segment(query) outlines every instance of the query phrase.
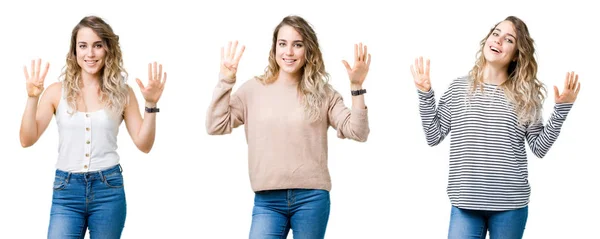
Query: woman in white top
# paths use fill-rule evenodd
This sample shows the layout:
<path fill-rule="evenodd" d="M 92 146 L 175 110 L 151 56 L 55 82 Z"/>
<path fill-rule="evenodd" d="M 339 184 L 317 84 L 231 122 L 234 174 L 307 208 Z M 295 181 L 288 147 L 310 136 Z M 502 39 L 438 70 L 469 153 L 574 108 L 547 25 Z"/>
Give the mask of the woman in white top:
<path fill-rule="evenodd" d="M 24 68 L 28 98 L 20 130 L 20 140 L 23 147 L 29 147 L 37 141 L 48 126 L 54 113 L 59 129 L 59 150 L 54 187 L 48 238 L 84 238 L 88 226 L 91 238 L 119 238 L 123 229 L 126 216 L 126 202 L 116 141 L 119 125 L 124 120 L 128 131 L 137 148 L 147 154 L 152 148 L 155 137 L 155 123 L 158 101 L 163 91 L 167 74 L 162 72 L 162 65 L 148 64 L 149 82 L 145 87 L 140 80 L 136 79 L 145 100 L 146 108 L 143 119 L 140 113 L 138 102 L 133 91 L 125 82 L 127 73 L 123 66 L 123 60 L 118 37 L 104 20 L 93 15 L 83 18 L 73 29 L 70 46 L 61 82 L 52 83 L 44 92 L 44 79 L 49 67 L 48 62 L 41 68 L 41 60 L 31 61 L 31 69 Z"/>

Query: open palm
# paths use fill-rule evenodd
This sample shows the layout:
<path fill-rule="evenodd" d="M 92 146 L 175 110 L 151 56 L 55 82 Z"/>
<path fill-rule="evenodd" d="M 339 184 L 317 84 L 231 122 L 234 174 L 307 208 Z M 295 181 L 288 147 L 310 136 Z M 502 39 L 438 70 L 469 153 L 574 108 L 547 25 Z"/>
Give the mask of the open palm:
<path fill-rule="evenodd" d="M 156 62 L 148 64 L 148 82 L 146 86 L 144 86 L 139 78 L 136 78 L 136 81 L 146 102 L 151 103 L 157 103 L 161 96 L 163 92 L 167 77 L 166 71 L 163 75 L 162 68 L 162 64 L 159 64 L 158 67 Z"/>
<path fill-rule="evenodd" d="M 44 88 L 44 80 L 48 71 L 49 67 L 49 63 L 45 64 L 43 70 L 41 67 L 41 59 L 37 59 L 37 62 L 34 60 L 31 61 L 31 69 L 30 73 L 25 65 L 24 68 L 24 73 L 26 80 L 26 86 L 27 92 L 29 97 L 37 97 L 43 92 Z"/>
<path fill-rule="evenodd" d="M 578 81 L 578 75 L 573 72 L 568 72 L 565 79 L 564 88 L 562 92 L 563 93 L 559 93 L 558 87 L 554 85 L 555 99 L 555 103 L 574 103 L 577 97 L 580 90 L 580 84 Z"/>
<path fill-rule="evenodd" d="M 245 49 L 245 45 L 240 48 L 240 52 L 236 55 L 238 41 L 235 41 L 232 47 L 232 42 L 229 42 L 226 52 L 222 46 L 221 51 L 221 61 L 220 74 L 230 80 L 235 80 L 239 61 Z"/>
<path fill-rule="evenodd" d="M 352 68 L 347 61 L 343 60 L 342 62 L 346 69 L 350 79 L 352 85 L 362 86 L 363 83 L 366 78 L 367 74 L 369 70 L 371 59 L 371 55 L 367 51 L 367 46 L 361 43 L 354 45 L 354 64 Z"/>
<path fill-rule="evenodd" d="M 415 64 L 411 66 L 411 71 L 414 81 L 416 87 L 420 90 L 424 92 L 428 92 L 431 88 L 430 75 L 430 60 L 428 59 L 426 60 L 426 64 L 424 67 L 423 62 L 423 57 L 420 57 L 415 59 Z"/>

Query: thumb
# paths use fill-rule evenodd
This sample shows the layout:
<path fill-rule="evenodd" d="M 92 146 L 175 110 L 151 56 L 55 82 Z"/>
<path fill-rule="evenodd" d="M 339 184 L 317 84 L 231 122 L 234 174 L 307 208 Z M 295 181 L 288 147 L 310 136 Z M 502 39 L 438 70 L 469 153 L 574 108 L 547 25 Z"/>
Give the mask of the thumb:
<path fill-rule="evenodd" d="M 559 94 L 559 91 L 557 86 L 553 86 L 555 95 L 555 98 L 558 98 Z"/>
<path fill-rule="evenodd" d="M 138 78 L 136 78 L 136 81 L 141 90 L 145 90 L 145 88 L 140 79 Z"/>
<path fill-rule="evenodd" d="M 347 61 L 343 60 L 342 61 L 342 62 L 347 70 L 347 71 L 351 71 L 352 70 L 350 66 Z"/>

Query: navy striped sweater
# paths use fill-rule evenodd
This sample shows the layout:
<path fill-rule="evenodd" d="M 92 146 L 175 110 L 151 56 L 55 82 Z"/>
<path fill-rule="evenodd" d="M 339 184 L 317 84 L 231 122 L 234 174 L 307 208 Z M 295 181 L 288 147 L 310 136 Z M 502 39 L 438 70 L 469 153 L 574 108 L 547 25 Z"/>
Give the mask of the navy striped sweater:
<path fill-rule="evenodd" d="M 519 126 L 514 110 L 504 94 L 503 90 L 492 84 L 484 84 L 484 94 L 478 89 L 475 94 L 468 95 L 469 83 L 467 76 L 453 80 L 436 107 L 433 89 L 428 92 L 418 91 L 422 123 L 427 142 L 431 147 L 439 144 L 452 131 L 450 141 L 449 174 L 447 192 L 452 205 L 464 209 L 497 211 L 523 208 L 529 203 L 530 189 L 528 178 L 526 141 L 534 155 L 540 158 L 544 157 L 558 136 L 562 125 L 573 104 L 556 104 L 553 113 L 545 126 L 542 122 Z"/>

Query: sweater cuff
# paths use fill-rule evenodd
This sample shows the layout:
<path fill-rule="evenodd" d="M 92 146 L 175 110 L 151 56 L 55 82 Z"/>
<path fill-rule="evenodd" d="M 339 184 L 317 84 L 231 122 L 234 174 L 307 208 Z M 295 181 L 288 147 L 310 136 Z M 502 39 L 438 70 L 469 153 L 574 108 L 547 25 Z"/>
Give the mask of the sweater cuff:
<path fill-rule="evenodd" d="M 571 109 L 573 105 L 573 103 L 558 103 L 554 105 L 554 110 L 557 118 L 563 119 L 566 118 Z"/>
<path fill-rule="evenodd" d="M 419 98 L 424 99 L 428 99 L 434 97 L 434 92 L 432 88 L 430 90 L 426 92 L 422 91 L 419 89 L 417 89 L 417 90 L 419 97 Z"/>
<path fill-rule="evenodd" d="M 219 79 L 218 88 L 225 89 L 227 90 L 232 89 L 235 84 L 236 80 L 235 78 L 231 79 L 220 73 L 219 74 Z"/>

